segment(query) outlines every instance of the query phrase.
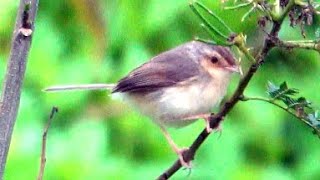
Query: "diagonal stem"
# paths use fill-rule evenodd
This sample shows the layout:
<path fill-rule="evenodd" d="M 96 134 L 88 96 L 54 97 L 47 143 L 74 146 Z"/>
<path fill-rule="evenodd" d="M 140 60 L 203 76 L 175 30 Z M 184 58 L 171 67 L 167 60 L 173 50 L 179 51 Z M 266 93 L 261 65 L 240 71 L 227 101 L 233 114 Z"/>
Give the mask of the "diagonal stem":
<path fill-rule="evenodd" d="M 301 120 L 304 123 L 314 130 L 318 134 L 320 134 L 319 129 L 315 128 L 312 124 L 303 117 L 301 117 L 296 114 L 292 112 L 287 108 L 286 108 L 281 105 L 277 103 L 272 100 L 259 97 L 244 97 L 240 100 L 245 101 L 252 101 L 250 100 L 257 101 L 262 101 L 273 105 L 279 108 L 288 113 L 297 119 Z"/>
<path fill-rule="evenodd" d="M 3 175 L 12 134 L 13 129 L 17 115 L 18 110 L 20 101 L 21 89 L 24 76 L 26 68 L 27 58 L 31 44 L 32 36 L 34 29 L 34 23 L 37 10 L 38 6 L 38 0 L 21 0 L 19 10 L 17 15 L 15 29 L 13 34 L 11 50 L 6 72 L 5 79 L 3 84 L 2 91 L 0 106 L 0 178 L 1 180 Z"/>
<path fill-rule="evenodd" d="M 211 121 L 210 124 L 211 128 L 217 127 L 224 117 L 229 113 L 239 100 L 250 81 L 253 76 L 259 68 L 261 63 L 263 63 L 269 51 L 274 47 L 274 43 L 270 39 L 270 38 L 266 36 L 264 46 L 256 58 L 256 62 L 251 65 L 250 68 L 244 77 L 240 81 L 236 90 L 230 99 L 224 104 L 219 112 L 211 117 Z M 193 160 L 196 153 L 198 149 L 206 139 L 209 134 L 205 128 L 193 142 L 189 149 L 184 155 L 184 159 L 187 161 Z M 167 170 L 157 178 L 162 180 L 170 178 L 174 173 L 178 171 L 181 167 L 180 161 L 176 160 Z M 269 36 L 277 37 L 281 27 L 281 23 L 274 22 L 272 29 Z"/>

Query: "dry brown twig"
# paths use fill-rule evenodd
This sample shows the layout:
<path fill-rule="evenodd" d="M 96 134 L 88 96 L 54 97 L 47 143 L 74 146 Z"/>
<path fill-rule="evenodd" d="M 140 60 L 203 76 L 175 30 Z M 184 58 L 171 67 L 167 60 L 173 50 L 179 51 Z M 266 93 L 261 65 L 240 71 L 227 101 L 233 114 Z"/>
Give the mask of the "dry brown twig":
<path fill-rule="evenodd" d="M 42 180 L 43 178 L 44 171 L 46 162 L 46 147 L 47 137 L 48 131 L 55 114 L 58 112 L 58 108 L 56 107 L 52 107 L 52 109 L 47 122 L 44 128 L 43 134 L 42 137 L 42 141 L 41 156 L 40 167 L 37 180 Z"/>

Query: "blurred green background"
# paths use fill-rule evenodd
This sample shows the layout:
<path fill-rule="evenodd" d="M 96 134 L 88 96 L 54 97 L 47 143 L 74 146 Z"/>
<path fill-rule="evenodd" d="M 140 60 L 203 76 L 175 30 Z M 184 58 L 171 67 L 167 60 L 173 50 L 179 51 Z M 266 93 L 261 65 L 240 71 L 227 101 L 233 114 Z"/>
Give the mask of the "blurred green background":
<path fill-rule="evenodd" d="M 59 106 L 59 112 L 54 119 L 49 131 L 47 146 L 47 162 L 45 172 L 45 179 L 73 180 L 78 179 L 154 179 L 177 159 L 157 126 L 132 108 L 117 100 L 113 100 L 107 92 L 100 91 L 82 92 L 47 93 L 40 91 L 45 87 L 58 84 L 93 83 L 115 82 L 135 67 L 161 52 L 193 39 L 195 36 L 206 37 L 199 25 L 200 22 L 188 7 L 188 0 L 173 1 L 169 0 L 121 0 L 117 1 L 71 0 L 67 1 L 63 0 L 47 1 L 40 0 L 38 15 L 22 93 L 20 108 L 11 143 L 4 179 L 36 179 L 38 172 L 40 159 L 42 132 L 52 106 Z M 277 108 L 261 102 L 240 102 L 225 119 L 221 138 L 218 134 L 211 135 L 199 150 L 193 163 L 193 168 L 190 175 L 188 170 L 180 170 L 172 179 L 320 179 L 320 140 L 311 133 L 311 129 Z M 266 96 L 266 85 L 269 80 L 279 84 L 286 79 L 290 87 L 301 89 L 302 95 L 312 100 L 314 106 L 320 108 L 320 70 L 319 52 L 300 50 L 288 51 L 276 48 L 268 57 L 267 61 L 251 82 L 245 94 L 256 96 Z M 264 34 L 257 26 L 256 16 L 251 16 L 243 22 L 239 21 L 247 9 L 223 11 L 218 1 L 202 1 L 217 12 L 236 32 L 246 32 L 250 46 L 258 46 Z M 11 38 L 19 0 L 0 0 L 0 70 L 2 83 L 9 54 Z M 189 146 L 204 127 L 203 121 L 199 121 L 185 128 L 169 130 L 176 142 L 181 146 Z M 280 34 L 283 39 L 297 40 L 301 38 L 299 28 L 293 29 L 286 22 Z M 315 32 L 319 26 L 319 18 L 315 18 L 314 26 L 306 28 L 307 38 L 315 38 Z M 235 76 L 229 90 L 229 96 L 235 88 L 240 77 Z M 247 68 L 247 63 L 243 63 L 243 69 Z"/>

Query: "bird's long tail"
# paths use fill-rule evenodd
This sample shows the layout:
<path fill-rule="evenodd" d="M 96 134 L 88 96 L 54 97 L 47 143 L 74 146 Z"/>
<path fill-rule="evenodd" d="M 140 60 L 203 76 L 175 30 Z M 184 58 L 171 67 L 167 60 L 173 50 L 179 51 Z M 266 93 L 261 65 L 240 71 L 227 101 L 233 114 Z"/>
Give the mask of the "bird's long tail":
<path fill-rule="evenodd" d="M 70 91 L 85 90 L 110 90 L 114 88 L 115 86 L 115 84 L 80 84 L 78 85 L 63 85 L 53 86 L 43 89 L 43 91 L 48 92 L 66 91 Z"/>

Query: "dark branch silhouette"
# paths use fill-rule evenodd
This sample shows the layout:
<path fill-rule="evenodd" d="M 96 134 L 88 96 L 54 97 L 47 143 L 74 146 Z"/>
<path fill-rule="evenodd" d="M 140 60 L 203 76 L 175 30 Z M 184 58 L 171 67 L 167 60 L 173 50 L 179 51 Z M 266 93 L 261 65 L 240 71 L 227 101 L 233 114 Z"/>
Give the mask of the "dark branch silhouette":
<path fill-rule="evenodd" d="M 214 115 L 212 115 L 210 123 L 211 128 L 215 128 L 219 126 L 220 123 L 224 118 L 232 109 L 235 105 L 242 97 L 245 89 L 248 85 L 253 76 L 259 68 L 264 62 L 270 50 L 276 45 L 273 39 L 278 39 L 278 34 L 281 28 L 284 18 L 287 14 L 294 4 L 292 3 L 285 8 L 289 10 L 285 10 L 279 19 L 272 21 L 272 28 L 269 34 L 265 37 L 264 42 L 264 46 L 255 58 L 255 60 L 245 75 L 240 81 L 237 88 L 230 99 L 224 103 L 222 107 L 218 113 Z M 189 148 L 189 150 L 184 153 L 184 158 L 187 162 L 194 159 L 194 157 L 198 149 L 205 140 L 209 135 L 205 128 L 197 137 Z M 177 172 L 182 166 L 179 160 L 176 160 L 172 165 L 157 178 L 158 179 L 162 180 L 170 178 L 173 174 Z"/>
<path fill-rule="evenodd" d="M 270 50 L 275 45 L 268 39 L 270 38 L 266 38 L 264 47 L 260 54 L 258 55 L 256 63 L 252 64 L 249 70 L 240 82 L 235 92 L 231 98 L 225 103 L 224 104 L 221 109 L 217 114 L 212 116 L 211 120 L 210 125 L 213 128 L 217 127 L 229 111 L 231 111 L 234 106 L 239 100 L 250 81 L 253 76 L 260 66 L 260 64 L 264 61 L 266 56 Z M 184 157 L 186 161 L 193 160 L 196 152 L 201 145 L 209 135 L 205 128 L 198 136 L 194 142 L 192 144 L 189 149 L 184 155 Z M 177 171 L 181 168 L 181 165 L 179 160 L 177 160 L 171 167 L 158 177 L 158 179 L 167 179 L 170 177 Z M 270 35 L 273 36 L 277 36 L 278 31 L 280 30 L 280 24 L 276 23 L 274 26 L 272 31 Z"/>

